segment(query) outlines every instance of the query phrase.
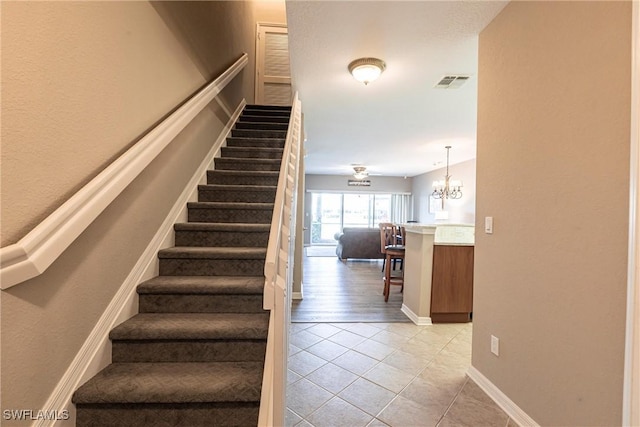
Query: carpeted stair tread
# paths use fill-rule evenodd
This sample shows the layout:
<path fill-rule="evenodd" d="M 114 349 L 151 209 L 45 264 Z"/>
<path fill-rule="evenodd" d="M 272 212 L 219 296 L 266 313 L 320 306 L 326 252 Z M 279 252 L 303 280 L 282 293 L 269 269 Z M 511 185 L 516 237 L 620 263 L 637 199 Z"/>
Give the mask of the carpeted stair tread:
<path fill-rule="evenodd" d="M 231 129 L 231 136 L 236 137 L 262 138 L 286 138 L 287 131 L 268 130 L 246 129 Z"/>
<path fill-rule="evenodd" d="M 290 117 L 290 110 L 274 110 L 254 108 L 248 108 L 243 111 L 248 115 L 271 116 L 278 116 L 282 117 L 283 116 Z"/>
<path fill-rule="evenodd" d="M 109 336 L 111 340 L 219 340 L 223 339 L 244 340 L 266 340 L 270 315 L 266 313 L 144 313 L 138 314 L 119 325 L 111 331 Z"/>
<path fill-rule="evenodd" d="M 108 366 L 76 391 L 73 397 L 74 404 L 117 403 L 184 403 L 207 402 L 248 402 L 259 401 L 262 380 L 263 362 L 220 362 L 198 363 L 115 363 Z"/>
<path fill-rule="evenodd" d="M 274 203 L 246 202 L 188 202 L 188 208 L 193 209 L 250 209 L 255 210 L 257 209 L 270 210 L 272 211 L 274 207 Z"/>
<path fill-rule="evenodd" d="M 245 147 L 266 147 L 283 148 L 285 143 L 285 138 L 260 138 L 238 137 L 229 136 L 226 140 L 227 142 L 227 147 L 236 147 L 240 146 Z"/>
<path fill-rule="evenodd" d="M 217 231 L 240 232 L 261 232 L 270 231 L 270 224 L 240 223 L 227 223 L 189 222 L 187 223 L 177 223 L 173 226 L 175 231 Z"/>
<path fill-rule="evenodd" d="M 279 105 L 257 104 L 248 104 L 245 106 L 245 110 L 253 110 L 257 109 L 259 110 L 282 111 L 291 111 L 292 107 L 289 105 Z"/>
<path fill-rule="evenodd" d="M 246 121 L 240 122 L 240 121 L 235 124 L 235 129 L 254 129 L 277 130 L 287 130 L 288 126 L 288 123 L 278 123 L 256 122 Z"/>
<path fill-rule="evenodd" d="M 226 146 L 228 147 L 221 147 L 227 150 L 232 152 L 235 151 L 246 151 L 248 150 L 253 151 L 257 153 L 264 152 L 270 153 L 273 152 L 282 153 L 284 152 L 284 148 L 280 147 L 232 147 Z"/>
<path fill-rule="evenodd" d="M 255 115 L 249 115 L 252 113 L 243 113 L 239 118 L 239 122 L 254 122 L 275 123 L 279 123 L 288 124 L 290 118 L 289 116 Z"/>
<path fill-rule="evenodd" d="M 207 191 L 226 191 L 235 192 L 252 191 L 256 191 L 275 192 L 278 186 L 260 185 L 230 185 L 208 184 L 202 184 L 198 186 L 198 190 Z"/>
<path fill-rule="evenodd" d="M 279 175 L 279 171 L 254 171 L 240 170 L 236 171 L 228 170 L 212 170 L 208 173 L 215 175 L 236 176 L 267 177 L 265 178 L 278 177 Z"/>
<path fill-rule="evenodd" d="M 240 147 L 228 146 L 221 149 L 223 157 L 234 157 L 238 158 L 242 157 L 247 158 L 262 158 L 281 159 L 284 149 L 279 147 Z"/>
<path fill-rule="evenodd" d="M 277 185 L 279 177 L 279 171 L 261 171 L 241 170 L 237 171 L 231 170 L 213 170 L 207 172 L 207 184 L 221 184 L 252 185 L 256 184 L 261 185 Z"/>
<path fill-rule="evenodd" d="M 264 259 L 266 256 L 266 248 L 246 247 L 188 247 L 182 246 L 180 247 L 173 247 L 160 250 L 157 256 L 161 259 L 219 259 L 223 260 L 232 259 L 236 260 L 241 259 Z"/>
<path fill-rule="evenodd" d="M 195 294 L 208 295 L 227 294 L 231 295 L 238 294 L 262 294 L 265 280 L 263 276 L 157 276 L 144 282 L 137 287 L 137 294 Z"/>
<path fill-rule="evenodd" d="M 281 159 L 274 159 L 254 157 L 255 158 L 237 157 L 220 157 L 213 160 L 218 160 L 231 161 L 239 163 L 243 163 L 252 164 L 257 163 L 272 164 L 276 164 L 281 165 Z"/>

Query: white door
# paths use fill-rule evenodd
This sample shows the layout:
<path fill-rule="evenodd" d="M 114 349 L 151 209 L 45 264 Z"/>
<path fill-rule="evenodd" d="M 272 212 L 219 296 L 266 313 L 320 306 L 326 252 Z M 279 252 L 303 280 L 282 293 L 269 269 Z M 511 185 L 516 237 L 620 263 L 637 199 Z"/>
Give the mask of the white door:
<path fill-rule="evenodd" d="M 292 99 L 287 27 L 283 25 L 259 23 L 257 32 L 256 59 L 256 80 L 255 103 L 266 105 L 291 105 Z"/>

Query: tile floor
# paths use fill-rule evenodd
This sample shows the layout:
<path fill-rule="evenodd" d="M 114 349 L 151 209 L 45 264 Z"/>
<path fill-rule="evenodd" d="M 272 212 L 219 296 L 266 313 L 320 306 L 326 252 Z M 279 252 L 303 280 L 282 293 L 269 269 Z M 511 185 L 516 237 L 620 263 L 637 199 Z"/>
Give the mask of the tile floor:
<path fill-rule="evenodd" d="M 291 328 L 286 421 L 287 426 L 316 427 L 395 426 L 399 427 L 422 426 L 491 426 L 517 426 L 478 386 L 465 375 L 471 360 L 471 324 L 442 324 L 426 326 L 417 326 L 411 323 L 294 323 Z"/>

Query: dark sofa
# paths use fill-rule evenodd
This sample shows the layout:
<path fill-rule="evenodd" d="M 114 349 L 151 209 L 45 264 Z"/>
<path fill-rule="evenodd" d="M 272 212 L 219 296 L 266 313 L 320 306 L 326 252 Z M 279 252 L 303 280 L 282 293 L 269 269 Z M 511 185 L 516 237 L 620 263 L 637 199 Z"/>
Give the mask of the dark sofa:
<path fill-rule="evenodd" d="M 342 233 L 338 233 L 334 236 L 338 242 L 336 249 L 336 254 L 341 260 L 345 260 L 349 258 L 364 259 L 380 259 L 385 258 L 380 251 L 380 230 L 377 228 L 367 228 L 345 227 Z"/>

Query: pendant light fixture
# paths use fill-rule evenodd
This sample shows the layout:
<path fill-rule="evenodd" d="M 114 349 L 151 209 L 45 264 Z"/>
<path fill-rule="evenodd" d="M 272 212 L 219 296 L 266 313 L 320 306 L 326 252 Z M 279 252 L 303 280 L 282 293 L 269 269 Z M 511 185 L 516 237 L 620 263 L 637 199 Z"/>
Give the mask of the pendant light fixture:
<path fill-rule="evenodd" d="M 451 176 L 449 174 L 449 151 L 452 146 L 446 146 L 447 153 L 446 168 L 446 174 L 443 180 L 434 181 L 433 186 L 434 190 L 431 197 L 442 200 L 442 207 L 444 210 L 445 199 L 460 199 L 462 196 L 461 186 L 462 188 L 462 181 L 458 180 L 451 180 Z"/>

